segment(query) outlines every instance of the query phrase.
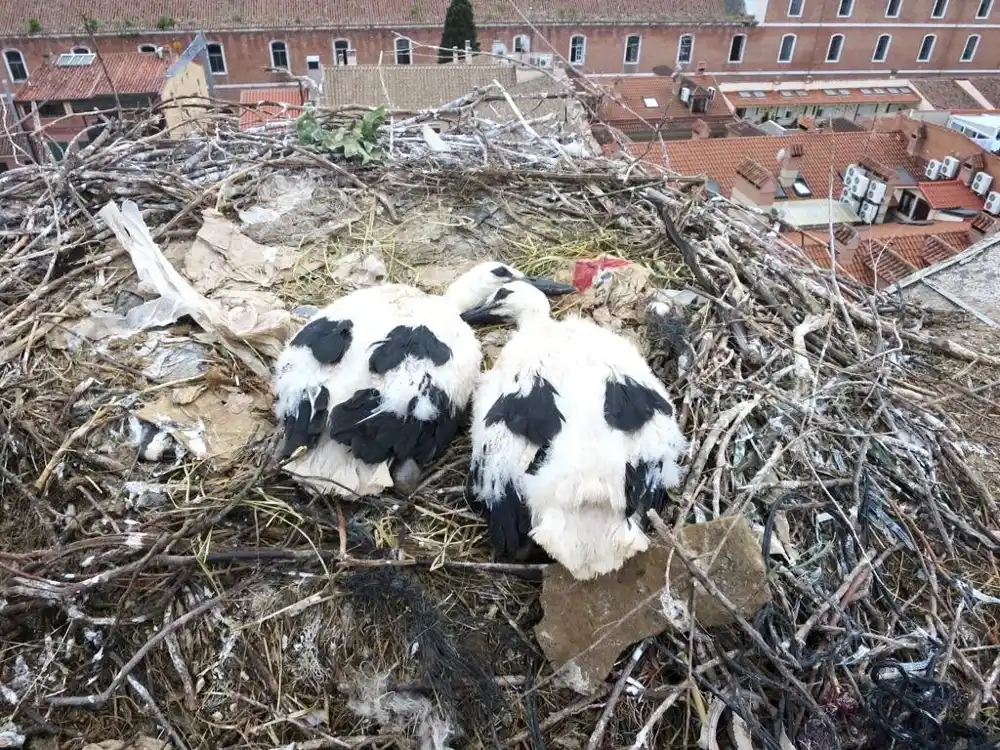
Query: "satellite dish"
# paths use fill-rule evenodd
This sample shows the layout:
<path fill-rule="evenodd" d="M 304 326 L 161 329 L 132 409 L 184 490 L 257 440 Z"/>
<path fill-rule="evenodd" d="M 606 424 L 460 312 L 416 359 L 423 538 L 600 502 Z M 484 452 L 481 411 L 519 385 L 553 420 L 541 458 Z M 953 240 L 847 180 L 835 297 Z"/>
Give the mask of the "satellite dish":
<path fill-rule="evenodd" d="M 776 159 L 779 165 L 783 163 L 785 159 L 787 154 L 786 149 L 782 148 L 777 151 L 776 155 Z"/>
<path fill-rule="evenodd" d="M 674 73 L 673 69 L 668 66 L 664 65 L 660 65 L 652 68 L 652 74 L 662 77 L 671 77 Z"/>

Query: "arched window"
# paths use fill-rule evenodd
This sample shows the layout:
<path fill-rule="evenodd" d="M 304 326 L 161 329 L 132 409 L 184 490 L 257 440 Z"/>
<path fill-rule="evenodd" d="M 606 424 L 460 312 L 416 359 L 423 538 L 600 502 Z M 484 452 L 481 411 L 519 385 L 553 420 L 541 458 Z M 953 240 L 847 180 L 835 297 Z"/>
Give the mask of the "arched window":
<path fill-rule="evenodd" d="M 570 40 L 569 59 L 570 64 L 575 65 L 581 65 L 584 63 L 586 54 L 586 38 L 582 35 L 573 35 Z"/>
<path fill-rule="evenodd" d="M 684 34 L 679 38 L 677 53 L 677 63 L 690 63 L 693 57 L 694 35 L 688 34 Z"/>
<path fill-rule="evenodd" d="M 624 55 L 624 64 L 636 64 L 639 62 L 641 50 L 641 36 L 637 34 L 626 36 Z"/>
<path fill-rule="evenodd" d="M 980 40 L 980 35 L 974 34 L 968 37 L 960 57 L 960 62 L 970 62 L 974 59 Z"/>
<path fill-rule="evenodd" d="M 346 39 L 338 39 L 333 42 L 334 58 L 335 65 L 342 66 L 346 66 L 348 63 L 348 52 L 350 49 L 350 42 Z"/>
<path fill-rule="evenodd" d="M 883 34 L 878 37 L 873 54 L 872 61 L 880 63 L 886 60 L 891 43 L 892 36 L 888 34 Z"/>
<path fill-rule="evenodd" d="M 271 66 L 274 68 L 289 69 L 289 61 L 287 45 L 284 41 L 272 41 L 270 44 L 270 52 Z"/>
<path fill-rule="evenodd" d="M 395 45 L 395 58 L 396 64 L 403 65 L 410 65 L 412 62 L 412 43 L 410 39 L 404 37 L 396 38 Z"/>
<path fill-rule="evenodd" d="M 843 49 L 845 36 L 841 34 L 834 34 L 830 36 L 826 58 L 826 62 L 831 63 L 839 62 Z"/>
<path fill-rule="evenodd" d="M 932 34 L 929 34 L 923 37 L 918 53 L 917 62 L 928 62 L 932 56 L 936 40 L 936 35 Z"/>
<path fill-rule="evenodd" d="M 19 50 L 12 49 L 4 51 L 4 60 L 7 72 L 12 83 L 20 83 L 28 80 L 28 70 L 22 54 Z"/>
<path fill-rule="evenodd" d="M 530 38 L 526 35 L 516 35 L 513 40 L 513 49 L 516 54 L 524 54 L 530 52 Z"/>
<path fill-rule="evenodd" d="M 71 54 L 90 54 L 91 50 L 85 46 L 76 46 L 71 49 Z"/>
<path fill-rule="evenodd" d="M 206 45 L 206 49 L 208 56 L 210 70 L 213 74 L 220 75 L 225 75 L 227 71 L 226 61 L 222 43 L 211 42 Z"/>
<path fill-rule="evenodd" d="M 793 57 L 796 41 L 796 35 L 792 34 L 787 34 L 782 37 L 779 48 L 778 63 L 790 63 Z"/>
<path fill-rule="evenodd" d="M 138 51 L 143 54 L 155 54 L 157 49 L 156 45 L 150 44 L 142 44 L 138 46 Z"/>
<path fill-rule="evenodd" d="M 728 59 L 728 63 L 742 63 L 746 46 L 746 34 L 735 34 L 731 40 Z"/>

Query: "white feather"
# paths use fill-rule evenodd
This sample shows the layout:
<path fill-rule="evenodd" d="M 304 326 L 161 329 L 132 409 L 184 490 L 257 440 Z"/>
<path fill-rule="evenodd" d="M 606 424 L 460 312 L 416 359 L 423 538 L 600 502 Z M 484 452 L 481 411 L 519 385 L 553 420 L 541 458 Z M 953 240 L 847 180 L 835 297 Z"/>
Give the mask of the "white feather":
<path fill-rule="evenodd" d="M 522 284 L 510 284 L 518 290 L 504 300 L 518 318 L 518 328 L 500 354 L 493 368 L 484 375 L 474 398 L 472 427 L 473 461 L 481 466 L 483 497 L 499 497 L 507 480 L 512 480 L 531 512 L 532 538 L 579 580 L 618 570 L 629 557 L 648 548 L 648 539 L 633 519 L 626 519 L 625 475 L 627 463 L 663 460 L 663 470 L 658 479 L 669 489 L 680 482 L 678 462 L 688 448 L 674 417 L 659 413 L 632 435 L 608 427 L 604 413 L 606 380 L 612 375 L 629 376 L 670 401 L 670 396 L 648 366 L 638 349 L 630 341 L 589 321 L 574 317 L 557 322 L 548 316 L 548 301 Z M 536 373 L 550 382 L 557 392 L 556 404 L 566 421 L 548 449 L 546 460 L 534 475 L 525 473 L 538 448 L 510 431 L 502 422 L 487 426 L 484 417 L 499 397 L 518 390 L 527 392 Z M 530 296 L 534 303 L 518 298 Z"/>

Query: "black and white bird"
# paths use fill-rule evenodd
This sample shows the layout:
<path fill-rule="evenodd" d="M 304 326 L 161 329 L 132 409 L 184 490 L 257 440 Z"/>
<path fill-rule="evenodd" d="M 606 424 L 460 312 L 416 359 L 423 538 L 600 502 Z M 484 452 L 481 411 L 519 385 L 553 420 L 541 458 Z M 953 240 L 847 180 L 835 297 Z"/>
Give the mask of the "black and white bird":
<path fill-rule="evenodd" d="M 354 291 L 316 312 L 287 345 L 277 361 L 274 385 L 276 414 L 283 428 L 283 442 L 278 453 L 286 471 L 316 490 L 347 496 L 375 495 L 391 485 L 409 494 L 417 487 L 422 470 L 440 458 L 468 417 L 470 401 L 480 375 L 482 351 L 471 327 L 460 318 L 460 313 L 481 303 L 506 282 L 521 278 L 544 294 L 566 294 L 575 288 L 540 277 L 528 277 L 508 265 L 492 262 L 479 264 L 455 280 L 442 295 L 432 295 L 410 285 L 385 284 Z"/>
<path fill-rule="evenodd" d="M 516 556 L 534 542 L 578 579 L 588 579 L 620 569 L 630 557 L 649 548 L 649 540 L 644 530 L 647 509 L 663 510 L 669 489 L 680 484 L 679 462 L 687 448 L 667 392 L 634 344 L 621 336 L 579 317 L 552 320 L 547 298 L 529 285 L 515 281 L 497 290 L 486 302 L 462 315 L 471 324 L 514 320 L 518 327 L 490 371 L 483 376 L 473 400 L 471 433 L 473 448 L 465 494 L 471 505 L 485 514 L 493 547 L 502 556 Z"/>

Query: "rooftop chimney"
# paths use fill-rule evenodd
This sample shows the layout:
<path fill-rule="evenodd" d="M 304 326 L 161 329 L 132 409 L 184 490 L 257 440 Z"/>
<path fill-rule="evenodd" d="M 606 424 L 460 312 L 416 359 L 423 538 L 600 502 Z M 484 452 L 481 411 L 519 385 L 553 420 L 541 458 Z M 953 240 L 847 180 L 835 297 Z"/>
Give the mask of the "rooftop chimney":
<path fill-rule="evenodd" d="M 736 171 L 736 179 L 732 191 L 733 200 L 748 205 L 767 209 L 773 206 L 777 188 L 777 184 L 772 174 L 757 162 L 749 159 L 741 163 Z"/>
<path fill-rule="evenodd" d="M 916 128 L 910 133 L 907 143 L 907 153 L 911 156 L 917 156 L 919 155 L 926 137 L 926 127 L 922 122 L 917 124 Z"/>
<path fill-rule="evenodd" d="M 859 248 L 861 239 L 860 235 L 854 228 L 847 224 L 838 224 L 834 231 L 834 244 L 835 256 L 838 263 L 843 264 L 851 262 Z"/>
<path fill-rule="evenodd" d="M 704 119 L 698 118 L 692 124 L 692 140 L 703 139 L 707 139 L 711 137 L 711 132 L 708 124 Z"/>
<path fill-rule="evenodd" d="M 995 235 L 1000 231 L 1000 222 L 995 218 L 984 212 L 981 212 L 972 220 L 968 234 L 969 241 L 974 244 L 982 240 Z"/>
<path fill-rule="evenodd" d="M 784 187 L 790 187 L 800 175 L 801 163 L 804 153 L 804 146 L 800 143 L 794 143 L 785 149 L 780 162 L 780 169 L 778 178 L 778 182 Z"/>

